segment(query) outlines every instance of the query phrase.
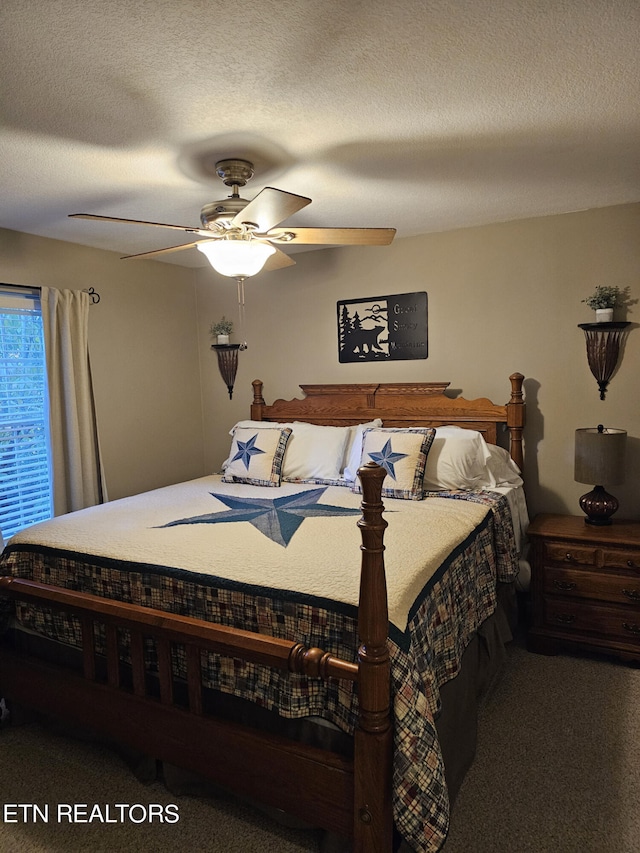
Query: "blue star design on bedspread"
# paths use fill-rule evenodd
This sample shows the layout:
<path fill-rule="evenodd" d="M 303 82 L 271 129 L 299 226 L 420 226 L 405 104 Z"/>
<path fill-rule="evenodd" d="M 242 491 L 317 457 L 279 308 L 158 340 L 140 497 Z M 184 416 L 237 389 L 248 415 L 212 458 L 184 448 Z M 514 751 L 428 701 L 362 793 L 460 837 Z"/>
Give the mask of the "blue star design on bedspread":
<path fill-rule="evenodd" d="M 327 489 L 324 487 L 273 499 L 265 498 L 248 498 L 216 493 L 209 493 L 230 508 L 225 511 L 201 515 L 174 521 L 160 527 L 168 527 L 189 524 L 211 524 L 247 521 L 267 537 L 283 547 L 287 546 L 305 518 L 310 517 L 360 515 L 360 510 L 351 508 L 321 504 L 317 503 Z"/>
<path fill-rule="evenodd" d="M 386 470 L 388 474 L 395 480 L 396 478 L 394 464 L 409 455 L 407 454 L 392 451 L 391 443 L 391 439 L 388 439 L 381 451 L 373 452 L 371 451 L 367 453 L 371 459 Z"/>
<path fill-rule="evenodd" d="M 241 460 L 247 470 L 248 470 L 252 456 L 265 453 L 265 451 L 255 446 L 258 436 L 257 434 L 249 438 L 246 442 L 240 441 L 237 442 L 237 451 L 231 461 Z"/>

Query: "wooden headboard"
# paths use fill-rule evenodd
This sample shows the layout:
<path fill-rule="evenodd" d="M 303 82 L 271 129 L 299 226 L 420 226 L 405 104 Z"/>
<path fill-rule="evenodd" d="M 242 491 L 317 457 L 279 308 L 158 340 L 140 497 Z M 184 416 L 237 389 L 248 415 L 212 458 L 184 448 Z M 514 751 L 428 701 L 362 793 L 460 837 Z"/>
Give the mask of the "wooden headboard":
<path fill-rule="evenodd" d="M 521 470 L 523 466 L 522 433 L 525 421 L 525 406 L 522 389 L 523 374 L 515 373 L 510 376 L 511 394 L 509 402 L 500 406 L 485 398 L 470 400 L 449 397 L 444 394 L 450 383 L 415 382 L 405 383 L 300 385 L 306 396 L 302 399 L 278 400 L 267 406 L 263 397 L 263 381 L 253 380 L 254 399 L 251 408 L 251 419 L 284 422 L 298 420 L 323 425 L 345 426 L 380 418 L 387 427 L 455 425 L 480 431 L 488 443 L 498 444 L 498 427 L 505 427 L 509 433 L 509 453 Z"/>

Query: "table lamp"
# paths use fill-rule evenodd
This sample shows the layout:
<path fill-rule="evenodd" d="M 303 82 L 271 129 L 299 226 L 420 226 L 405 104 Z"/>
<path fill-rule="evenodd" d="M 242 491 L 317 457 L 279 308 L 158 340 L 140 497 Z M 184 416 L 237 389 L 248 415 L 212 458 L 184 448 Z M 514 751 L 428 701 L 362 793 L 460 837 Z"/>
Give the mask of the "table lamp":
<path fill-rule="evenodd" d="M 580 483 L 613 485 L 623 483 L 625 478 L 626 431 L 617 429 L 607 429 L 601 424 L 596 428 L 577 429 L 575 435 L 575 466 L 574 479 Z M 581 496 L 579 504 L 586 516 L 585 523 L 599 525 L 611 525 L 611 516 L 617 511 L 619 504 L 618 500 L 604 489 L 603 485 L 595 485 L 593 490 Z"/>

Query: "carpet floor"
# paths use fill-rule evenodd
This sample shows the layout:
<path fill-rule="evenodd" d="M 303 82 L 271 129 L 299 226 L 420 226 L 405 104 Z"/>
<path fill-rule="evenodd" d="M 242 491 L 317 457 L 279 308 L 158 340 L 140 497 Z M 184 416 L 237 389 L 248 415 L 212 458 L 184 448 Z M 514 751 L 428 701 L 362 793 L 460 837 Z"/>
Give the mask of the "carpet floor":
<path fill-rule="evenodd" d="M 453 811 L 450 833 L 443 853 L 639 853 L 640 844 L 640 670 L 609 658 L 562 655 L 550 657 L 528 653 L 520 642 L 509 647 L 510 662 L 503 680 L 484 706 L 479 720 L 477 757 L 465 779 Z"/>

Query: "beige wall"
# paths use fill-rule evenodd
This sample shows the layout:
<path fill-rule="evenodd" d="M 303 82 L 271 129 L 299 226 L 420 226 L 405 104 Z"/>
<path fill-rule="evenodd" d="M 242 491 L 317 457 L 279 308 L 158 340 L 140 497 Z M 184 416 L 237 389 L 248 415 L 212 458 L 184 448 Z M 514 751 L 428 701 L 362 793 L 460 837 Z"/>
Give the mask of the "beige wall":
<path fill-rule="evenodd" d="M 108 492 L 112 499 L 202 475 L 203 469 L 202 416 L 198 352 L 196 338 L 196 302 L 193 271 L 157 262 L 122 262 L 117 254 L 0 229 L 0 282 L 77 289 L 92 287 L 101 295 L 100 303 L 90 308 L 90 350 L 101 445 Z"/>
<path fill-rule="evenodd" d="M 297 266 L 246 281 L 246 338 L 250 348 L 241 354 L 233 401 L 228 400 L 207 335 L 209 324 L 223 314 L 237 318 L 235 282 L 219 277 L 210 268 L 197 270 L 198 330 L 202 370 L 206 469 L 217 470 L 229 447 L 228 428 L 238 419 L 249 416 L 252 378 L 264 379 L 266 398 L 299 396 L 298 383 L 372 381 L 451 381 L 451 389 L 468 398 L 487 396 L 498 404 L 508 401 L 510 372 L 524 373 L 528 407 L 526 438 L 526 477 L 530 510 L 578 513 L 577 498 L 589 488 L 573 481 L 574 429 L 599 424 L 628 430 L 628 474 L 626 484 L 610 488 L 621 502 L 620 516 L 640 518 L 640 329 L 632 327 L 622 361 L 603 403 L 586 362 L 584 334 L 576 324 L 592 320 L 592 312 L 580 302 L 598 283 L 630 287 L 634 299 L 640 297 L 640 205 L 628 205 L 403 239 L 385 248 L 345 248 L 296 254 Z M 429 358 L 417 361 L 340 365 L 337 357 L 336 300 L 426 290 L 429 298 Z M 626 318 L 638 323 L 640 308 L 636 304 Z"/>

